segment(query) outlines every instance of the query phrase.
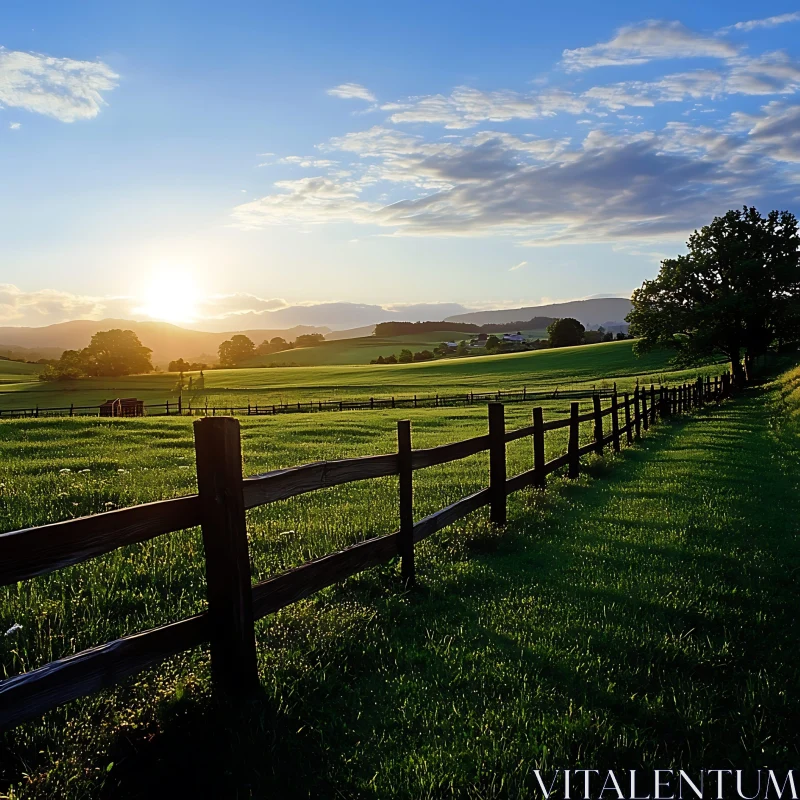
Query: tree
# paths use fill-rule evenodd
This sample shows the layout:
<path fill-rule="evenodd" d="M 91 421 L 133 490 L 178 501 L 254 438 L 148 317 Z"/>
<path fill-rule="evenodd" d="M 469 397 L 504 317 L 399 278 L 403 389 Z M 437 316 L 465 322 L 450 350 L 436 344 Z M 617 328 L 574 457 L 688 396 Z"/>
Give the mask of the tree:
<path fill-rule="evenodd" d="M 423 350 L 414 353 L 412 358 L 414 362 L 419 362 L 424 361 L 433 360 L 434 355 L 431 351 L 427 350 Z"/>
<path fill-rule="evenodd" d="M 324 342 L 324 334 L 313 333 L 311 334 L 303 334 L 296 337 L 295 342 L 295 347 L 306 347 L 319 345 Z"/>
<path fill-rule="evenodd" d="M 609 342 L 614 341 L 614 336 L 613 332 L 609 331 L 608 331 L 603 334 L 602 341 L 605 342 Z"/>
<path fill-rule="evenodd" d="M 495 350 L 499 347 L 500 341 L 496 336 L 491 335 L 487 338 L 485 346 L 486 351 Z"/>
<path fill-rule="evenodd" d="M 398 361 L 400 363 L 411 363 L 413 360 L 413 356 L 412 352 L 408 349 L 402 349 L 399 354 Z"/>
<path fill-rule="evenodd" d="M 662 262 L 658 276 L 633 292 L 633 308 L 627 318 L 631 334 L 640 337 L 635 346 L 637 354 L 665 345 L 676 350 L 680 359 L 687 364 L 722 352 L 730 361 L 733 380 L 738 386 L 749 374 L 753 359 L 764 353 L 772 344 L 795 340 L 800 332 L 800 239 L 796 217 L 787 211 L 771 211 L 765 218 L 754 207 L 732 210 L 691 235 L 687 243 L 688 253 Z M 742 354 L 745 358 L 745 369 L 741 365 Z"/>
<path fill-rule="evenodd" d="M 135 333 L 130 330 L 114 329 L 95 333 L 90 343 L 80 354 L 81 368 L 90 376 L 108 376 L 112 377 L 152 372 L 151 349 L 143 346 Z M 70 354 L 70 360 L 74 351 L 65 351 Z"/>
<path fill-rule="evenodd" d="M 394 364 L 398 363 L 398 359 L 397 358 L 394 354 L 390 354 L 389 356 L 385 357 L 384 362 L 384 363 L 389 364 Z"/>
<path fill-rule="evenodd" d="M 459 341 L 456 351 L 456 355 L 461 357 L 469 355 L 469 348 L 466 340 Z"/>
<path fill-rule="evenodd" d="M 550 347 L 559 347 L 579 345 L 583 342 L 585 327 L 577 320 L 573 318 L 561 318 L 548 325 L 547 330 Z"/>
<path fill-rule="evenodd" d="M 177 372 L 181 373 L 190 371 L 193 366 L 182 358 L 177 359 L 169 362 L 168 367 L 168 372 Z"/>
<path fill-rule="evenodd" d="M 255 345 L 248 337 L 242 334 L 236 334 L 231 339 L 221 343 L 218 350 L 221 367 L 235 367 L 255 354 Z"/>

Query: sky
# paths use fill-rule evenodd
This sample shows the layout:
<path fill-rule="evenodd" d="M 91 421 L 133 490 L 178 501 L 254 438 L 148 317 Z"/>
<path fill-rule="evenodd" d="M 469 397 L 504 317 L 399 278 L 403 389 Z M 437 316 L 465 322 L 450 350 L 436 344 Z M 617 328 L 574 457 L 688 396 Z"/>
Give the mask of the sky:
<path fill-rule="evenodd" d="M 657 272 L 660 260 L 682 253 L 687 235 L 726 210 L 745 204 L 800 212 L 800 8 L 782 3 L 597 2 L 338 2 L 37 2 L 5 0 L 0 21 L 0 325 L 44 325 L 72 318 L 153 318 L 218 329 L 316 324 L 360 325 L 386 318 L 437 319 L 464 309 L 512 308 L 599 295 L 625 296 Z"/>

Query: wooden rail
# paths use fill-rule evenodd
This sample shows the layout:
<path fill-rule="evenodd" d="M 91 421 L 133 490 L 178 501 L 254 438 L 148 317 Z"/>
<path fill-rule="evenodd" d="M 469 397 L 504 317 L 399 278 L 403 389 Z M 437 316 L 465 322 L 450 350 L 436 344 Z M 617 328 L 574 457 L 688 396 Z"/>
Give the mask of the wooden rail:
<path fill-rule="evenodd" d="M 400 556 L 405 585 L 415 582 L 414 544 L 489 504 L 491 521 L 502 526 L 506 520 L 508 495 L 530 486 L 545 488 L 547 476 L 567 466 L 570 479 L 579 476 L 581 456 L 601 452 L 610 444 L 618 452 L 623 436 L 629 445 L 656 420 L 721 400 L 731 393 L 730 375 L 724 375 L 675 388 L 638 387 L 620 400 L 615 391 L 607 408 L 602 407 L 600 394 L 594 396 L 592 411 L 581 413 L 577 400 L 572 402 L 568 417 L 544 422 L 542 407 L 533 408 L 532 424 L 507 432 L 502 403 L 490 403 L 488 434 L 436 447 L 412 450 L 410 422 L 398 422 L 398 452 L 310 464 L 243 478 L 241 472 L 241 444 L 238 421 L 230 417 L 205 417 L 194 422 L 198 481 L 198 494 L 0 534 L 0 585 L 10 585 L 100 556 L 117 548 L 190 527 L 201 526 L 205 550 L 208 609 L 204 613 L 86 650 L 0 682 L 0 728 L 11 727 L 64 703 L 111 686 L 172 655 L 210 641 L 213 684 L 227 696 L 246 696 L 257 690 L 258 680 L 253 622 L 351 576 Z M 251 580 L 245 509 L 356 481 L 398 475 L 400 530 L 355 544 L 253 585 Z M 413 471 L 463 459 L 489 451 L 489 486 L 415 522 L 413 515 Z M 506 469 L 506 444 L 529 436 L 532 442 L 533 468 L 509 478 Z M 565 453 L 545 462 L 545 432 L 568 427 L 568 447 Z M 590 442 L 580 445 L 580 425 L 591 421 L 594 431 Z M 604 430 L 604 420 L 611 416 L 610 431 Z"/>

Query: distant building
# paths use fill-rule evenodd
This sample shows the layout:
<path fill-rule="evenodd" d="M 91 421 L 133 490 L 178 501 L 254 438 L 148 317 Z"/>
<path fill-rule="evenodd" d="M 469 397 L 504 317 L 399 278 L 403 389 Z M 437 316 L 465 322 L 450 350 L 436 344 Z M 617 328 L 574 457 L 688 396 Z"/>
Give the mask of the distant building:
<path fill-rule="evenodd" d="M 525 342 L 525 338 L 522 334 L 516 333 L 518 334 L 503 334 L 502 339 L 507 342 L 520 343 Z"/>

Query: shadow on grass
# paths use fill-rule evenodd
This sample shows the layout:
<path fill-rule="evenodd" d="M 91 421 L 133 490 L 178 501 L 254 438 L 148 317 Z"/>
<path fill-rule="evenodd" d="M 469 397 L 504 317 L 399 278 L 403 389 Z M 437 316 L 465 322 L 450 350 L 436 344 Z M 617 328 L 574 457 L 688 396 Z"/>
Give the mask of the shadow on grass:
<path fill-rule="evenodd" d="M 501 532 L 477 517 L 419 547 L 420 587 L 401 593 L 394 567 L 377 569 L 259 624 L 262 695 L 242 710 L 225 709 L 189 695 L 164 708 L 159 733 L 148 742 L 122 743 L 106 783 L 108 796 L 119 798 L 168 796 L 263 797 L 521 797 L 534 788 L 533 768 L 794 767 L 798 754 L 798 667 L 794 661 L 797 581 L 799 571 L 797 476 L 776 464 L 762 394 L 758 389 L 733 403 L 660 425 L 638 446 L 608 460 L 594 459 L 579 482 L 552 481 L 549 491 L 520 494 L 511 503 L 510 525 Z"/>

